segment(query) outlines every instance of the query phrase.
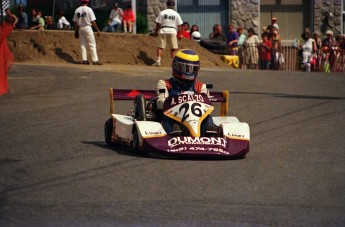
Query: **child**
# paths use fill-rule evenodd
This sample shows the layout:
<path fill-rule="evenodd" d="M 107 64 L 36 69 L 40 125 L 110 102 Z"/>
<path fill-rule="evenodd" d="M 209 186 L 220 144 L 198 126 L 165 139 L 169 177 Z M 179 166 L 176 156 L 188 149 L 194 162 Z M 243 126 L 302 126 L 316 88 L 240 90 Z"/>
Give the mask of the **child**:
<path fill-rule="evenodd" d="M 262 36 L 262 40 L 263 40 L 261 45 L 260 52 L 260 68 L 265 70 L 270 69 L 271 53 L 270 53 L 272 46 L 272 42 L 268 39 L 268 35 L 267 33 L 263 33 Z"/>

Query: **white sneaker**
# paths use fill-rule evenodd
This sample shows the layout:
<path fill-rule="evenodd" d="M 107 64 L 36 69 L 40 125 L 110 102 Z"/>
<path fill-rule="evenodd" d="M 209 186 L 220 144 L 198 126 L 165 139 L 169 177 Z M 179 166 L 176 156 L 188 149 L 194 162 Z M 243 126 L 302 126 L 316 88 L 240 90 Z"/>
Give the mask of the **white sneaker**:
<path fill-rule="evenodd" d="M 161 66 L 161 63 L 160 62 L 156 62 L 151 66 Z"/>

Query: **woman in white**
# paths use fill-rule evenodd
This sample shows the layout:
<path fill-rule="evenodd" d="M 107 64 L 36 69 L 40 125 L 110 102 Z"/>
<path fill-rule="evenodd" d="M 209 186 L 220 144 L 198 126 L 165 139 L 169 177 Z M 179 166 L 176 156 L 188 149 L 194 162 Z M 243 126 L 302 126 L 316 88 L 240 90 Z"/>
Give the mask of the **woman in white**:
<path fill-rule="evenodd" d="M 259 68 L 258 67 L 258 61 L 259 57 L 258 52 L 258 47 L 259 41 L 258 37 L 255 33 L 253 28 L 249 28 L 251 29 L 248 29 L 248 35 L 246 38 L 244 42 L 245 54 L 245 62 L 247 66 L 248 69 L 254 68 L 255 69 Z"/>
<path fill-rule="evenodd" d="M 302 51 L 302 64 L 301 66 L 305 71 L 310 72 L 311 66 L 310 62 L 312 54 L 316 48 L 315 47 L 315 43 L 314 39 L 311 38 L 310 29 L 305 27 L 304 32 L 301 36 L 304 42 L 301 47 Z"/>
<path fill-rule="evenodd" d="M 63 30 L 69 30 L 70 28 L 70 24 L 67 20 L 64 15 L 64 12 L 62 11 L 60 11 L 59 16 L 58 25 L 58 29 Z"/>

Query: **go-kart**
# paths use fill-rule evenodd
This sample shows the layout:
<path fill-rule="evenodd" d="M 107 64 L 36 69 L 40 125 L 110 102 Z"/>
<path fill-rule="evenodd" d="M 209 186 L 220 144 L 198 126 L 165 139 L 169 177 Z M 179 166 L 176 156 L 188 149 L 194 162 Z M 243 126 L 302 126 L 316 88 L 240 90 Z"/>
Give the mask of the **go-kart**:
<path fill-rule="evenodd" d="M 157 109 L 156 100 L 156 91 L 150 90 L 136 90 L 116 89 L 110 88 L 110 111 L 111 117 L 105 123 L 105 142 L 110 146 L 120 144 L 128 146 L 135 152 L 139 152 L 163 155 L 190 156 L 243 157 L 249 152 L 250 131 L 248 123 L 240 122 L 235 116 L 226 116 L 228 111 L 228 92 L 211 92 L 208 94 L 183 94 L 176 97 L 169 97 L 164 101 L 163 111 Z M 130 111 L 127 115 L 115 114 L 115 100 L 134 100 L 134 110 Z M 213 121 L 213 125 L 207 125 L 205 133 L 201 131 L 201 127 L 204 121 L 213 111 L 215 107 L 211 104 L 215 102 L 220 102 L 220 116 L 212 116 Z M 174 120 L 173 131 L 168 134 L 164 129 L 161 123 L 164 116 Z"/>

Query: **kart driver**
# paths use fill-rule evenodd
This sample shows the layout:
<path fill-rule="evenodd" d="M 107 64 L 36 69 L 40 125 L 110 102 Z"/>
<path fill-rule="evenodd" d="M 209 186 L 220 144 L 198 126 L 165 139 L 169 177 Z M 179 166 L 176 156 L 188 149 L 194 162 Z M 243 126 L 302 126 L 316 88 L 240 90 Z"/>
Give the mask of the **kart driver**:
<path fill-rule="evenodd" d="M 172 61 L 172 78 L 165 80 L 159 80 L 157 84 L 156 90 L 157 94 L 157 109 L 162 110 L 165 99 L 170 96 L 177 96 L 183 94 L 188 94 L 201 93 L 210 94 L 205 84 L 197 80 L 196 79 L 200 68 L 200 64 L 199 57 L 193 50 L 189 49 L 182 49 L 177 52 L 174 57 Z M 164 115 L 162 122 L 162 126 L 169 135 L 172 131 L 172 127 L 175 122 L 174 120 Z M 201 125 L 201 136 L 204 136 L 206 134 L 206 130 L 208 126 L 213 126 L 212 116 L 208 115 L 210 116 L 206 117 Z M 162 92 L 164 88 L 165 92 Z"/>

